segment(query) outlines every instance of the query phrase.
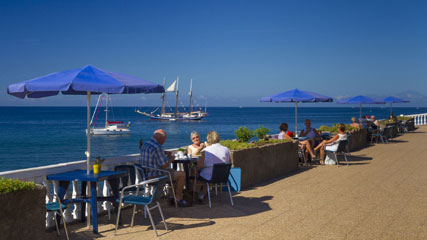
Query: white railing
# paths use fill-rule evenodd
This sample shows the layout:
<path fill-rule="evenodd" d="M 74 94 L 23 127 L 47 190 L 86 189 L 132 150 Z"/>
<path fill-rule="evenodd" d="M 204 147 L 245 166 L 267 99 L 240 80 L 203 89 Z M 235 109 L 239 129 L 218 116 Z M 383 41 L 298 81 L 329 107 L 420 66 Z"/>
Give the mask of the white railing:
<path fill-rule="evenodd" d="M 60 182 L 47 180 L 47 175 L 55 174 L 73 170 L 86 169 L 86 160 L 57 164 L 39 167 L 17 170 L 2 172 L 0 172 L 0 177 L 19 179 L 23 181 L 32 181 L 38 184 L 41 184 L 45 186 L 48 192 L 58 193 L 59 183 Z M 113 170 L 115 165 L 130 164 L 134 164 L 138 162 L 139 158 L 139 154 L 133 154 L 121 157 L 106 159 L 102 165 L 102 170 Z M 65 218 L 67 222 L 70 222 L 80 218 L 80 204 L 71 204 L 64 212 Z M 65 196 L 65 199 L 70 199 L 79 196 L 81 192 L 77 181 L 73 181 L 68 190 Z M 108 196 L 110 192 L 110 187 L 107 181 L 103 181 L 102 187 L 98 187 L 98 196 Z M 98 202 L 98 212 L 106 211 L 111 209 L 111 202 Z M 53 218 L 53 213 L 47 213 L 46 226 L 51 227 L 55 226 Z M 50 195 L 46 195 L 46 203 L 54 201 L 53 197 Z M 86 216 L 87 214 L 87 208 L 86 206 Z"/>
<path fill-rule="evenodd" d="M 427 125 L 427 113 L 422 113 L 424 114 L 417 114 L 407 115 L 403 115 L 406 117 L 410 117 L 414 118 L 414 121 L 416 126 L 423 125 Z"/>

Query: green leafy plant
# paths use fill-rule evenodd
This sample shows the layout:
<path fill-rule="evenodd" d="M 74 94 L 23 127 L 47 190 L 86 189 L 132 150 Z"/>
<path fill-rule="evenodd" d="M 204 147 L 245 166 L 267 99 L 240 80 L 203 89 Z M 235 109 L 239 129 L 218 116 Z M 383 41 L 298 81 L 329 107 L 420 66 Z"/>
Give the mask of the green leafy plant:
<path fill-rule="evenodd" d="M 176 151 L 185 152 L 186 152 L 186 149 L 185 149 L 181 147 Z"/>
<path fill-rule="evenodd" d="M 102 163 L 105 159 L 106 158 L 102 158 L 99 156 L 97 156 L 95 162 L 95 164 L 102 164 Z"/>
<path fill-rule="evenodd" d="M 336 123 L 332 125 L 334 126 L 329 126 L 323 125 L 317 130 L 324 132 L 338 133 L 338 124 L 336 124 Z M 349 132 L 354 130 L 358 128 L 356 128 L 348 124 L 346 124 L 345 127 L 345 132 Z"/>
<path fill-rule="evenodd" d="M 254 131 L 250 130 L 245 126 L 246 127 L 239 127 L 239 129 L 235 131 L 236 136 L 239 140 L 241 142 L 247 142 L 252 138 L 256 135 L 255 134 Z"/>
<path fill-rule="evenodd" d="M 224 146 L 225 146 L 231 150 L 238 150 L 251 148 L 275 143 L 288 142 L 293 141 L 290 139 L 282 139 L 284 140 L 278 139 L 270 139 L 269 141 L 261 140 L 254 143 L 241 142 L 230 140 L 226 140 L 220 141 L 220 144 Z"/>
<path fill-rule="evenodd" d="M 33 190 L 35 187 L 35 183 L 33 182 L 25 182 L 18 180 L 11 179 L 7 179 L 3 177 L 1 177 L 0 180 L 0 194 L 3 194 L 15 191 L 27 189 L 25 190 Z"/>
<path fill-rule="evenodd" d="M 266 128 L 262 125 L 257 129 L 255 131 L 256 135 L 259 140 L 265 139 L 264 138 L 270 131 L 270 130 Z"/>

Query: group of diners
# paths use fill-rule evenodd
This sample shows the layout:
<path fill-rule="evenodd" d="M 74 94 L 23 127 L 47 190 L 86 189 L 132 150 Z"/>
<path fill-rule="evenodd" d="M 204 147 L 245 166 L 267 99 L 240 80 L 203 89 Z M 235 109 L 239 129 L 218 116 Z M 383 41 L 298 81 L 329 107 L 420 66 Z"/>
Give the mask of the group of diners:
<path fill-rule="evenodd" d="M 184 171 L 177 171 L 170 167 L 175 159 L 171 152 L 164 150 L 162 146 L 165 142 L 167 138 L 166 132 L 161 129 L 157 129 L 154 133 L 152 138 L 144 143 L 141 148 L 141 153 L 140 164 L 147 167 L 146 174 L 148 178 L 153 178 L 165 174 L 161 172 L 153 169 L 165 169 L 170 172 L 175 184 L 174 183 L 176 199 L 179 207 L 188 207 L 192 204 L 183 199 L 183 193 L 186 176 Z M 226 147 L 220 144 L 220 135 L 215 131 L 210 131 L 207 135 L 207 141 L 203 143 L 200 140 L 200 136 L 197 132 L 193 131 L 190 136 L 193 143 L 187 147 L 187 154 L 189 155 L 198 156 L 197 167 L 198 173 L 200 177 L 206 180 L 211 180 L 213 165 L 217 163 L 230 163 L 230 150 Z M 198 194 L 198 202 L 202 204 L 208 189 L 203 186 L 199 186 L 197 190 Z M 173 196 L 170 196 L 170 203 L 174 204 Z"/>
<path fill-rule="evenodd" d="M 302 150 L 305 156 L 304 159 L 304 164 L 307 164 L 308 155 L 310 155 L 313 162 L 314 161 L 319 160 L 320 164 L 324 165 L 325 150 L 336 151 L 338 147 L 339 141 L 343 140 L 347 140 L 347 135 L 345 132 L 345 124 L 338 124 L 338 134 L 329 139 L 323 140 L 318 130 L 311 127 L 311 120 L 306 118 L 305 123 L 305 129 L 301 130 L 299 137 L 294 140 L 294 134 L 288 130 L 288 124 L 283 122 L 280 126 L 281 131 L 278 136 L 279 139 L 290 139 L 294 141 L 298 141 L 299 148 Z M 315 154 L 319 151 L 319 155 Z"/>

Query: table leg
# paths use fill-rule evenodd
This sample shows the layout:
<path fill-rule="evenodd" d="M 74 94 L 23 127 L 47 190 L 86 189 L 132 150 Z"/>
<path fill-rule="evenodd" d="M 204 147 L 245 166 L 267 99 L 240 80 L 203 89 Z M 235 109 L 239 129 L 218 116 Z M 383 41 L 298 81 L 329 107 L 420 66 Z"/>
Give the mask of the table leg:
<path fill-rule="evenodd" d="M 98 227 L 97 204 L 97 182 L 90 182 L 91 186 L 91 198 L 90 203 L 91 201 L 92 219 L 93 231 L 94 233 L 98 233 Z"/>
<path fill-rule="evenodd" d="M 189 179 L 189 168 L 188 163 L 183 163 L 184 171 L 186 175 L 185 178 L 185 185 L 188 192 L 190 190 Z"/>
<path fill-rule="evenodd" d="M 59 186 L 57 194 L 60 199 L 61 202 L 65 204 L 64 198 L 68 189 L 69 183 L 69 181 L 59 181 Z M 60 228 L 60 224 L 61 216 L 56 212 L 53 213 L 56 215 L 56 219 L 58 228 Z"/>

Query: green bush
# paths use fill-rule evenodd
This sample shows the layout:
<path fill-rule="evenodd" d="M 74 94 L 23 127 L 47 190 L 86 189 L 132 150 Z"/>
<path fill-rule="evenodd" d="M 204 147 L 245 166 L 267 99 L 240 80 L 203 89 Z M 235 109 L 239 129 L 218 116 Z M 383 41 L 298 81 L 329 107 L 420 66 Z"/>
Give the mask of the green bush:
<path fill-rule="evenodd" d="M 220 144 L 224 146 L 225 146 L 231 150 L 238 150 L 251 148 L 268 144 L 275 143 L 286 142 L 293 141 L 290 139 L 282 139 L 284 140 L 276 139 L 271 139 L 267 141 L 263 140 L 261 140 L 257 142 L 253 143 L 241 142 L 230 140 L 226 140 L 220 141 Z"/>
<path fill-rule="evenodd" d="M 337 123 L 333 124 L 333 126 L 327 126 L 323 125 L 317 130 L 324 132 L 338 133 L 338 125 L 340 124 L 335 124 Z M 355 129 L 358 129 L 348 124 L 345 124 L 345 132 L 347 132 L 351 131 Z"/>
<path fill-rule="evenodd" d="M 239 129 L 235 131 L 236 136 L 239 140 L 241 142 L 247 142 L 252 138 L 255 136 L 254 131 L 250 130 L 246 127 L 239 127 Z"/>
<path fill-rule="evenodd" d="M 270 131 L 270 130 L 266 128 L 262 125 L 257 129 L 255 130 L 257 138 L 260 140 L 264 139 L 264 138 Z"/>
<path fill-rule="evenodd" d="M 404 121 L 412 119 L 412 117 L 398 116 L 397 115 L 397 119 L 400 120 Z"/>
<path fill-rule="evenodd" d="M 33 182 L 25 182 L 18 180 L 11 179 L 7 179 L 3 177 L 1 177 L 0 180 L 0 194 L 3 194 L 11 192 L 25 189 L 29 190 L 33 190 L 35 187 L 35 183 Z"/>

